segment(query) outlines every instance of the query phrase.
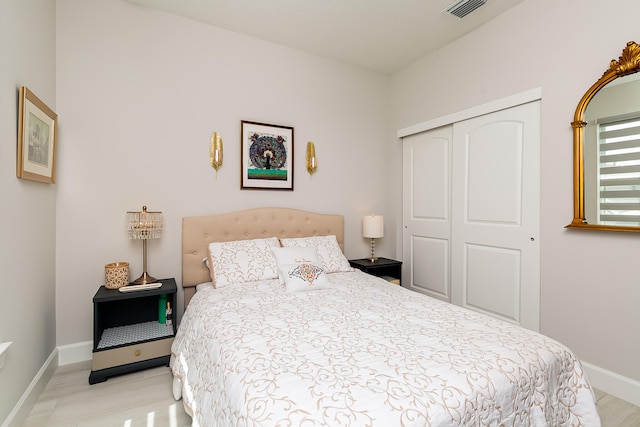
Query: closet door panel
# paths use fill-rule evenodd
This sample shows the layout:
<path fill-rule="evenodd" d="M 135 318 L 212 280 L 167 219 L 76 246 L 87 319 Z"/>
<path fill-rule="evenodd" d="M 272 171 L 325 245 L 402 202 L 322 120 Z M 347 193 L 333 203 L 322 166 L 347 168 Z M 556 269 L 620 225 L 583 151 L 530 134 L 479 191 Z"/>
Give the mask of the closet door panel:
<path fill-rule="evenodd" d="M 539 330 L 539 166 L 539 102 L 533 102 L 460 122 L 454 125 L 452 181 L 452 198 L 451 273 L 452 303 L 493 315 L 534 330 Z"/>
<path fill-rule="evenodd" d="M 520 261 L 521 251 L 484 245 L 468 244 L 464 247 L 465 255 L 466 276 L 464 282 L 466 287 L 464 291 L 466 298 L 465 302 L 468 307 L 500 317 L 515 323 L 519 323 L 520 315 L 520 290 L 518 286 L 513 286 L 514 283 L 519 283 L 521 274 Z"/>
<path fill-rule="evenodd" d="M 481 223 L 491 222 L 503 224 L 519 224 L 521 219 L 522 182 L 523 166 L 522 152 L 523 136 L 523 123 L 518 121 L 508 121 L 491 123 L 476 129 L 468 133 L 464 141 L 467 167 L 467 202 L 466 221 Z"/>
<path fill-rule="evenodd" d="M 403 138 L 403 224 L 404 228 L 403 239 L 403 286 L 446 301 L 450 301 L 449 259 L 450 243 L 450 205 L 451 151 L 452 127 L 448 126 Z"/>
<path fill-rule="evenodd" d="M 441 239 L 422 236 L 411 236 L 412 241 L 410 251 L 412 262 L 412 267 L 413 279 L 410 283 L 412 289 L 445 301 L 450 301 L 449 282 L 449 239 Z"/>

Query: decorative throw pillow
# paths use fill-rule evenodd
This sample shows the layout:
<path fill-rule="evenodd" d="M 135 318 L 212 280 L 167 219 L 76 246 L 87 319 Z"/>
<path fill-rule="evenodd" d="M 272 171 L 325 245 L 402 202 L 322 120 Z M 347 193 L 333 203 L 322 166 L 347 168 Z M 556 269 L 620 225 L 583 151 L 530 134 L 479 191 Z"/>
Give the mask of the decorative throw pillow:
<path fill-rule="evenodd" d="M 280 247 L 275 247 L 271 248 L 278 265 L 291 264 L 314 263 L 321 265 L 323 265 L 319 258 L 315 247 L 307 246 L 309 247 L 290 247 L 286 248 Z M 279 271 L 279 279 L 281 284 L 285 284 L 285 279 Z"/>
<path fill-rule="evenodd" d="M 278 267 L 281 274 L 284 279 L 287 292 L 295 292 L 324 289 L 330 287 L 330 283 L 325 274 L 323 268 L 320 263 L 300 263 L 296 264 L 280 264 Z"/>
<path fill-rule="evenodd" d="M 277 263 L 270 248 L 279 246 L 278 239 L 274 238 L 245 240 L 225 242 L 214 242 L 209 245 L 210 265 L 214 286 L 218 288 L 237 283 L 274 279 L 278 277 Z"/>
<path fill-rule="evenodd" d="M 279 240 L 283 247 L 315 247 L 317 251 L 318 256 L 322 262 L 326 273 L 353 271 L 348 261 L 342 252 L 338 243 L 335 235 L 327 236 L 316 236 L 300 238 L 284 238 Z"/>

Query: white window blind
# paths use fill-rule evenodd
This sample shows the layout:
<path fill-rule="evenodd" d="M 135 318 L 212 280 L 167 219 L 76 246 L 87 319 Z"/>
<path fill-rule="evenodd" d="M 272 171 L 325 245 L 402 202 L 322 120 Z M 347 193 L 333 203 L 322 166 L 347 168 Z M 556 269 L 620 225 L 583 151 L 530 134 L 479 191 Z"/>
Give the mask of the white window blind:
<path fill-rule="evenodd" d="M 599 125 L 599 172 L 598 176 L 599 188 L 599 223 L 610 225 L 635 226 L 640 226 L 640 117 L 613 120 Z"/>

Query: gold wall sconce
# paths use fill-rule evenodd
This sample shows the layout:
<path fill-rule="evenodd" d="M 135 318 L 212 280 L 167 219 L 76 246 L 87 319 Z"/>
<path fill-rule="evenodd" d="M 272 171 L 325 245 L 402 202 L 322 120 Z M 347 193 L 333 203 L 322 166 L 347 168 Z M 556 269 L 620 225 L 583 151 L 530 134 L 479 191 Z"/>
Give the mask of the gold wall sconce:
<path fill-rule="evenodd" d="M 315 152 L 315 147 L 313 142 L 308 142 L 306 152 L 306 168 L 311 177 L 317 168 L 317 160 Z"/>
<path fill-rule="evenodd" d="M 211 137 L 210 146 L 210 161 L 211 165 L 216 171 L 216 178 L 218 170 L 223 164 L 223 144 L 221 136 L 218 132 L 213 132 Z"/>

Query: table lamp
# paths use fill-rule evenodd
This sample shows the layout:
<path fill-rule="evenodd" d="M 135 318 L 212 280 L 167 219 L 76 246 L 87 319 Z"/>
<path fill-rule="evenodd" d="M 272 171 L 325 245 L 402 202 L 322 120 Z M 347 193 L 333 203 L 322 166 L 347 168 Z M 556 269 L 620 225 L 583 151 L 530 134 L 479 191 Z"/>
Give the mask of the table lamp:
<path fill-rule="evenodd" d="M 371 239 L 371 256 L 367 259 L 371 262 L 376 262 L 379 260 L 375 255 L 375 239 L 383 237 L 383 216 L 372 214 L 363 218 L 363 237 Z"/>
<path fill-rule="evenodd" d="M 132 282 L 134 284 L 143 284 L 156 282 L 158 280 L 147 273 L 147 240 L 160 238 L 163 227 L 163 216 L 162 212 L 147 212 L 147 206 L 143 206 L 141 211 L 130 211 L 126 213 L 126 226 L 130 239 L 139 239 L 143 240 L 143 273 L 139 278 Z"/>

